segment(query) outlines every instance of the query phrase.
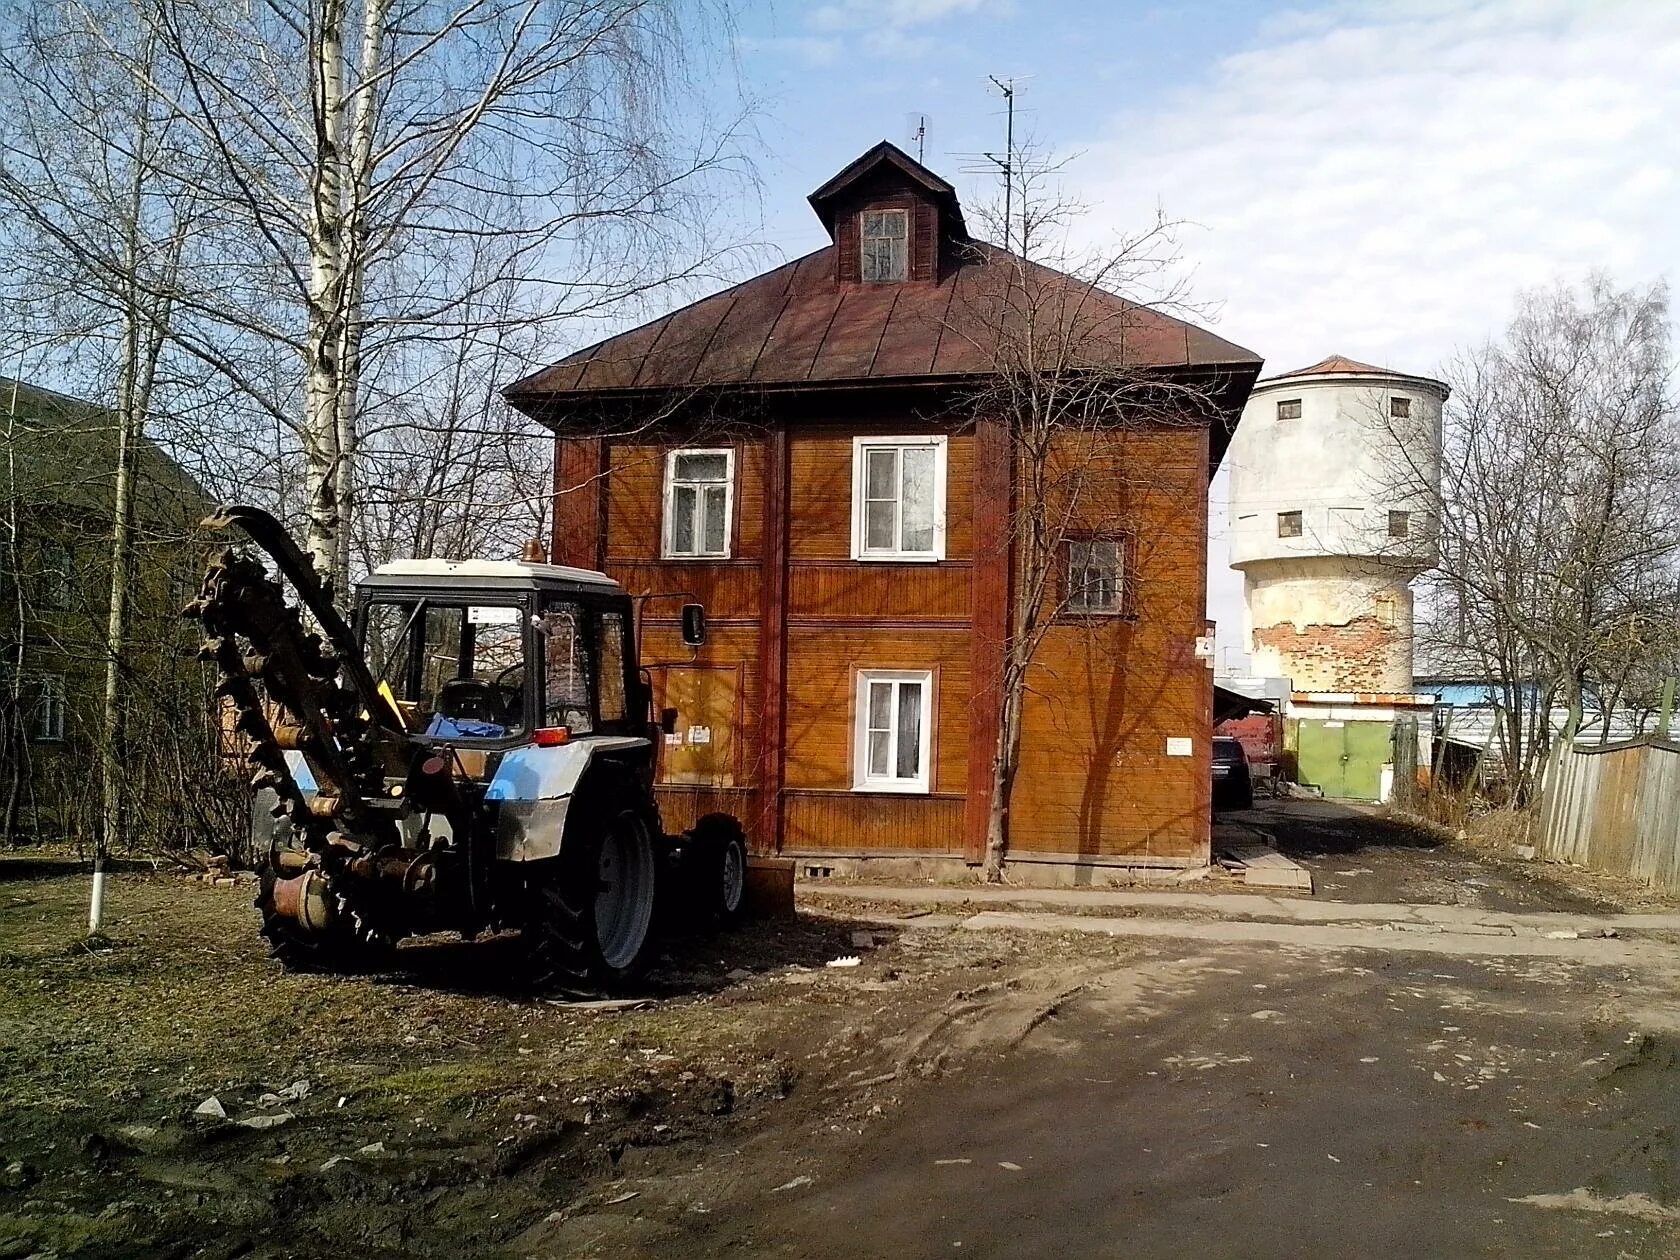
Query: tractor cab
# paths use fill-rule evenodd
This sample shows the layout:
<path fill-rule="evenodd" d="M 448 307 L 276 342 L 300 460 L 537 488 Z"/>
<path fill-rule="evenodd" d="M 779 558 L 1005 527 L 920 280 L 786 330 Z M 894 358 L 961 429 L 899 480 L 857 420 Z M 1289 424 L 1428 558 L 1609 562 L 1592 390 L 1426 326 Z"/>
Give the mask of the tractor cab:
<path fill-rule="evenodd" d="M 590 736 L 648 736 L 651 698 L 638 670 L 632 602 L 618 584 L 600 573 L 550 564 L 507 561 L 401 560 L 377 568 L 357 588 L 355 627 L 370 674 L 412 735 L 422 741 L 491 752 L 526 745 L 551 746 Z"/>

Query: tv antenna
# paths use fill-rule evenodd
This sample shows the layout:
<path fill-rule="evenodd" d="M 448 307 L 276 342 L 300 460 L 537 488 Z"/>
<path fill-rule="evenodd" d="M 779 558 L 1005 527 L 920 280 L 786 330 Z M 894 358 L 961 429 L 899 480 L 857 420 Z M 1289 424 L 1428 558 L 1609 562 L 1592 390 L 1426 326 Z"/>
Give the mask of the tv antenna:
<path fill-rule="evenodd" d="M 1004 205 L 1003 209 L 1004 251 L 1009 251 L 1014 163 L 1013 130 L 1015 106 L 1015 78 L 1001 79 L 994 75 L 989 75 L 990 82 L 996 87 L 1005 102 L 1006 122 L 1006 141 L 1002 158 L 990 152 L 983 154 L 1000 169 L 1004 182 Z"/>
<path fill-rule="evenodd" d="M 925 144 L 928 127 L 928 116 L 922 112 L 914 112 L 908 115 L 907 126 L 909 139 L 914 148 L 917 161 L 925 165 Z"/>

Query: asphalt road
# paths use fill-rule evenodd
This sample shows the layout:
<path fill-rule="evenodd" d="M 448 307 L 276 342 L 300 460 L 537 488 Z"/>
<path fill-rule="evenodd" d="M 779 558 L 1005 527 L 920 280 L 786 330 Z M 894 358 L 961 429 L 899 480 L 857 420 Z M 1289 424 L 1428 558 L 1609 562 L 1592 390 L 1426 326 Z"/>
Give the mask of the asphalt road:
<path fill-rule="evenodd" d="M 1673 979 L 1570 959 L 1473 957 L 1151 942 L 1135 962 L 1068 976 L 1030 1001 L 1004 986 L 990 1038 L 984 996 L 927 1039 L 967 1047 L 961 1055 L 928 1058 L 926 1047 L 881 1046 L 881 1062 L 900 1065 L 860 1124 L 818 1104 L 803 1124 L 779 1124 L 734 1149 L 647 1170 L 624 1184 L 640 1197 L 570 1224 L 563 1236 L 529 1238 L 532 1254 L 688 1255 L 797 1256 L 812 1260 L 973 1255 L 992 1257 L 1651 1257 L 1680 1255 L 1680 1192 L 1674 1171 L 1680 1104 Z"/>

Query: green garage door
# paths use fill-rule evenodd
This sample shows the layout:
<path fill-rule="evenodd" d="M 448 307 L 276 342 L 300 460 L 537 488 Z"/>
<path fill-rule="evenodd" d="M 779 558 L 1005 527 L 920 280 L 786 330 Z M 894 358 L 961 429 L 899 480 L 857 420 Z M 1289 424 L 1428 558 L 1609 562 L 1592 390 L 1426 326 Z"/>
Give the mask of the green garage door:
<path fill-rule="evenodd" d="M 1391 722 L 1385 721 L 1303 720 L 1298 723 L 1297 738 L 1298 775 L 1301 782 L 1319 787 L 1327 798 L 1374 801 L 1380 798 L 1382 766 L 1391 759 Z"/>

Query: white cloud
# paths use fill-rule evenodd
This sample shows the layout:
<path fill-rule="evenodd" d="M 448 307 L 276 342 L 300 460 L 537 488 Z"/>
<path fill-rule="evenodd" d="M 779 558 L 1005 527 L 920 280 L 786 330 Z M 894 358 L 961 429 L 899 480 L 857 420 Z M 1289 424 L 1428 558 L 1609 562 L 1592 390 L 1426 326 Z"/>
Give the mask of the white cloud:
<path fill-rule="evenodd" d="M 1012 10 L 1012 0 L 838 0 L 820 6 L 811 13 L 808 24 L 816 30 L 839 31 L 886 27 L 900 30 L 937 22 L 950 17 Z"/>
<path fill-rule="evenodd" d="M 1078 161 L 1080 192 L 1095 208 L 1091 224 L 1118 229 L 1137 222 L 1157 204 L 1202 226 L 1185 237 L 1200 297 L 1224 302 L 1221 332 L 1264 354 L 1273 370 L 1297 366 L 1337 351 L 1427 372 L 1453 348 L 1499 326 L 1515 289 L 1603 267 L 1633 280 L 1671 271 L 1680 243 L 1675 163 L 1680 157 L 1680 4 L 1503 2 L 1466 11 L 1441 3 L 1386 4 L 1284 14 L 1268 25 L 1272 40 L 1221 61 L 1207 81 L 1187 86 L 1153 107 L 1114 120 Z"/>
<path fill-rule="evenodd" d="M 1198 298 L 1223 302 L 1220 333 L 1265 355 L 1271 372 L 1303 365 L 1333 352 L 1430 373 L 1454 350 L 1501 327 L 1515 290 L 1603 267 L 1627 283 L 1673 274 L 1680 259 L 1680 4 L 1506 0 L 1472 7 L 1437 0 L 1323 5 L 1277 15 L 1253 45 L 1152 106 L 1107 121 L 1076 166 L 1077 191 L 1095 208 L 1087 228 L 1121 230 L 1146 218 L 1156 206 L 1202 225 L 1184 240 Z M 1224 567 L 1223 523 L 1216 516 L 1211 601 L 1225 641 L 1240 623 L 1240 585 Z"/>

